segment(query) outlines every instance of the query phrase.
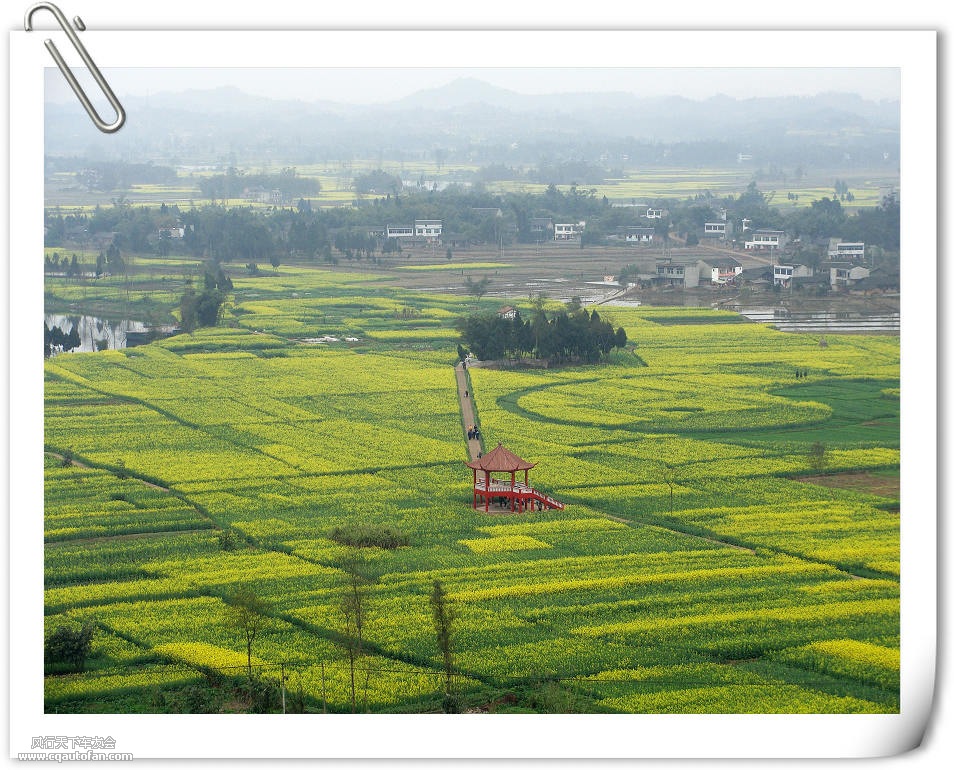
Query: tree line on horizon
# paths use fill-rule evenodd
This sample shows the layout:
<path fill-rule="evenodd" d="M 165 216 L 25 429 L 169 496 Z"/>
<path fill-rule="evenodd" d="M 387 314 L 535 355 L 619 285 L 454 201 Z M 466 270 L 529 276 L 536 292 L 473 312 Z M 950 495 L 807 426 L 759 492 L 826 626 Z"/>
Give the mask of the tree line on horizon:
<path fill-rule="evenodd" d="M 842 206 L 843 184 L 829 196 L 795 208 L 775 207 L 754 181 L 739 195 L 717 196 L 705 193 L 684 199 L 658 199 L 651 203 L 667 212 L 660 220 L 645 220 L 634 207 L 616 206 L 592 189 L 574 186 L 564 191 L 551 184 L 544 192 L 493 193 L 479 185 L 469 188 L 453 186 L 441 191 L 404 192 L 340 207 L 322 208 L 303 196 L 292 206 L 258 209 L 248 206 L 207 205 L 187 208 L 165 204 L 153 208 L 117 201 L 111 206 L 96 206 L 91 212 L 65 213 L 57 208 L 45 211 L 45 246 L 56 248 L 109 234 L 116 249 L 137 254 L 182 254 L 215 261 L 270 262 L 274 267 L 291 260 L 336 262 L 340 259 L 376 261 L 396 249 L 395 239 L 370 236 L 371 230 L 391 224 L 411 225 L 415 219 L 441 219 L 445 238 L 456 238 L 475 244 L 534 243 L 541 238 L 532 228 L 533 218 L 548 218 L 554 222 L 587 222 L 580 246 L 601 245 L 622 226 L 653 226 L 657 238 L 665 244 L 672 235 L 691 241 L 701 233 L 705 222 L 725 217 L 741 232 L 742 218 L 748 219 L 750 228 L 782 229 L 799 244 L 800 258 L 823 257 L 830 237 L 863 242 L 884 252 L 886 258 L 900 250 L 900 203 L 890 196 L 879 205 L 852 212 Z M 181 228 L 181 237 L 173 241 L 166 231 Z"/>

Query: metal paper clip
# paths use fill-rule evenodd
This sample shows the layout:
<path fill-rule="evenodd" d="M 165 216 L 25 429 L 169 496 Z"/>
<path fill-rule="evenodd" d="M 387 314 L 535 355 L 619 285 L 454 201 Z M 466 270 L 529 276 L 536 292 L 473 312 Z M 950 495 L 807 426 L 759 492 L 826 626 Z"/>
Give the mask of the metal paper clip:
<path fill-rule="evenodd" d="M 57 65 L 97 128 L 106 133 L 117 132 L 125 122 L 125 111 L 62 12 L 57 6 L 45 2 L 34 5 L 26 12 L 24 26 L 26 31 L 32 31 L 32 17 L 35 12 L 42 9 L 48 10 L 53 14 L 81 57 L 117 115 L 117 119 L 112 123 L 106 123 L 99 115 L 69 67 L 51 39 L 45 39 L 45 45 L 50 52 Z M 86 28 L 80 17 L 76 16 L 73 23 L 78 31 L 84 31 Z"/>

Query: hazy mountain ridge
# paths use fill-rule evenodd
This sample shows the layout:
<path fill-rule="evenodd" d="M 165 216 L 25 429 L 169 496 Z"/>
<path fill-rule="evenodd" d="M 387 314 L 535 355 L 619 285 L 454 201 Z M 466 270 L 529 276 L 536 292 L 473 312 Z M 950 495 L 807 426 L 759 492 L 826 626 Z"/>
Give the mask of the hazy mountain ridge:
<path fill-rule="evenodd" d="M 307 100 L 307 92 L 298 100 L 282 100 L 250 95 L 235 87 L 158 93 L 124 99 L 128 122 L 116 135 L 104 136 L 89 123 L 79 104 L 46 105 L 47 149 L 54 154 L 75 154 L 91 148 L 108 154 L 154 153 L 170 145 L 183 156 L 218 148 L 220 153 L 300 153 L 331 157 L 344 152 L 366 157 L 390 148 L 409 153 L 432 152 L 435 147 L 473 154 L 472 147 L 524 148 L 512 161 L 533 162 L 545 146 L 560 156 L 580 156 L 574 147 L 585 145 L 589 154 L 601 142 L 614 145 L 621 141 L 661 143 L 721 142 L 741 148 L 754 144 L 765 147 L 784 140 L 843 144 L 846 148 L 866 147 L 893 154 L 898 142 L 900 107 L 897 101 L 871 101 L 854 94 L 736 98 L 717 93 L 704 100 L 602 92 L 525 95 L 465 77 L 382 105 L 356 105 Z"/>

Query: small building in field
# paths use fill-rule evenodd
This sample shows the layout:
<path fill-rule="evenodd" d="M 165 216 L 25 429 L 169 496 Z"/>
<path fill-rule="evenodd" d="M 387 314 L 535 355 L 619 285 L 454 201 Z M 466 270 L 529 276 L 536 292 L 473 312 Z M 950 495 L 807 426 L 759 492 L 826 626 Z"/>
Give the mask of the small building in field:
<path fill-rule="evenodd" d="M 518 312 L 513 306 L 505 306 L 497 311 L 499 316 L 506 319 L 511 320 L 517 316 Z"/>

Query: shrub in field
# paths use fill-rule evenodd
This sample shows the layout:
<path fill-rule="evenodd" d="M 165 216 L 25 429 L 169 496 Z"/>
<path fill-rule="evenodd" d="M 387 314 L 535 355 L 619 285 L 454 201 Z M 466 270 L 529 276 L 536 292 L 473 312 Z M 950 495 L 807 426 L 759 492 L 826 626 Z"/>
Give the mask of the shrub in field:
<path fill-rule="evenodd" d="M 224 551 L 232 551 L 236 549 L 238 545 L 237 537 L 232 530 L 221 530 L 216 536 L 220 549 Z"/>
<path fill-rule="evenodd" d="M 376 547 L 391 549 L 409 545 L 409 536 L 394 526 L 386 525 L 352 524 L 333 528 L 328 535 L 330 539 L 343 545 L 354 547 Z"/>
<path fill-rule="evenodd" d="M 198 683 L 189 685 L 178 692 L 169 695 L 161 694 L 156 698 L 156 706 L 169 713 L 188 713 L 192 714 L 211 713 L 216 713 L 221 709 L 222 701 L 222 693 L 217 689 Z"/>
<path fill-rule="evenodd" d="M 279 689 L 274 682 L 259 676 L 254 676 L 249 678 L 237 688 L 238 692 L 248 700 L 251 713 L 268 713 L 281 707 L 281 697 Z"/>
<path fill-rule="evenodd" d="M 44 654 L 45 662 L 52 664 L 69 664 L 77 671 L 84 671 L 86 660 L 90 653 L 93 635 L 95 629 L 92 624 L 88 623 L 77 629 L 66 626 L 61 626 L 54 630 L 45 641 Z"/>
<path fill-rule="evenodd" d="M 816 441 L 811 446 L 808 453 L 807 461 L 810 468 L 817 473 L 821 473 L 825 471 L 828 465 L 828 459 L 827 450 L 823 442 Z"/>

